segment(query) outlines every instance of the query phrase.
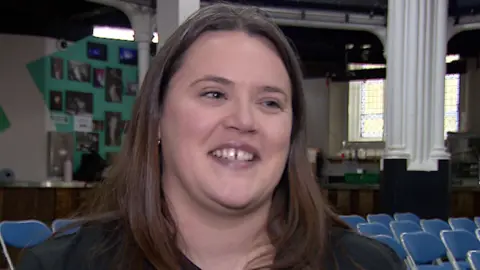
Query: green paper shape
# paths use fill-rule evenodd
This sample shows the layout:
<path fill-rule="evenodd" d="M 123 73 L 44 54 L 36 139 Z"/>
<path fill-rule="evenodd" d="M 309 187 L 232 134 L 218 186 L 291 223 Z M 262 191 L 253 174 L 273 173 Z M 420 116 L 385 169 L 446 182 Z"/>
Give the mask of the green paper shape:
<path fill-rule="evenodd" d="M 6 130 L 10 127 L 10 123 L 4 111 L 0 105 L 0 133 L 5 131 Z"/>

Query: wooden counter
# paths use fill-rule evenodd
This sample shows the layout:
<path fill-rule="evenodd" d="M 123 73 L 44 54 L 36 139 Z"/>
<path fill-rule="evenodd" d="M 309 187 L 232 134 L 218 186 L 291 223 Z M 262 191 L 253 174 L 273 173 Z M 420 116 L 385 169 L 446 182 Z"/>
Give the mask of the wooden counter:
<path fill-rule="evenodd" d="M 65 182 L 45 181 L 43 182 L 16 182 L 8 184 L 0 184 L 0 220 L 13 220 L 36 219 L 44 222 L 49 225 L 54 219 L 69 217 L 76 211 L 85 200 L 86 196 L 92 185 L 79 182 L 73 182 L 67 183 Z"/>
<path fill-rule="evenodd" d="M 82 203 L 86 200 L 86 196 L 93 186 L 92 184 L 87 184 L 80 182 L 43 181 L 45 182 L 24 182 L 0 183 L 0 220 L 17 220 L 36 219 L 46 223 L 49 227 L 54 219 L 69 217 L 78 210 Z M 21 251 L 14 248 L 9 248 L 9 253 L 13 261 L 17 262 Z M 2 255 L 0 258 L 0 269 L 7 269 L 7 262 Z"/>
<path fill-rule="evenodd" d="M 381 213 L 379 190 L 379 185 L 365 185 L 343 184 L 328 184 L 323 186 L 323 192 L 339 214 L 356 214 L 364 216 L 370 213 Z M 451 188 L 450 209 L 450 217 L 469 217 L 480 216 L 480 186 L 454 186 Z"/>

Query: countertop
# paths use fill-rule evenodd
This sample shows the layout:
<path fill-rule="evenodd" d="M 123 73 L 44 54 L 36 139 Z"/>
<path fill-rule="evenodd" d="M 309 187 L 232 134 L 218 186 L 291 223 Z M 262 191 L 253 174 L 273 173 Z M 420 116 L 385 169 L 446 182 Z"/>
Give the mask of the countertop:
<path fill-rule="evenodd" d="M 26 181 L 18 180 L 11 182 L 7 183 L 3 182 L 4 183 L 0 182 L 0 188 L 91 188 L 95 186 L 95 183 L 88 183 L 80 181 L 74 181 L 68 182 L 57 180 L 35 181 Z"/>

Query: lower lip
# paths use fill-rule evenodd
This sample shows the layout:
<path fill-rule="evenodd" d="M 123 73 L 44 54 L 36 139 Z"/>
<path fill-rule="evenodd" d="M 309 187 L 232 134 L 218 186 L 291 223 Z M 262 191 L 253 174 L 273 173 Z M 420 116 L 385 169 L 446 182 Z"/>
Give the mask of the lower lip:
<path fill-rule="evenodd" d="M 211 158 L 218 163 L 229 168 L 236 169 L 248 169 L 254 166 L 255 166 L 258 161 L 258 160 L 255 159 L 251 161 L 250 161 L 228 160 L 228 159 L 216 157 L 216 156 L 209 154 L 210 159 Z"/>

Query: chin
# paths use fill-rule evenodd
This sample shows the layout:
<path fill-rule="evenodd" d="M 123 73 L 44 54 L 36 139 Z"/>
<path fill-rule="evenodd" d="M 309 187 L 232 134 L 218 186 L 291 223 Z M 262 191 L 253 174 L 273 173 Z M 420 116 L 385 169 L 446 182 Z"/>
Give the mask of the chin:
<path fill-rule="evenodd" d="M 212 196 L 211 198 L 214 203 L 221 209 L 226 212 L 232 214 L 245 214 L 250 212 L 254 212 L 257 209 L 262 208 L 262 206 L 268 204 L 268 199 L 262 197 L 256 196 L 253 194 L 243 194 L 237 193 L 230 196 Z"/>
<path fill-rule="evenodd" d="M 233 196 L 225 197 L 217 196 L 214 198 L 212 198 L 214 202 L 220 206 L 220 207 L 230 211 L 242 211 L 247 210 L 253 207 L 257 204 L 258 200 L 256 200 L 251 196 L 238 196 L 241 194 L 236 194 Z"/>

